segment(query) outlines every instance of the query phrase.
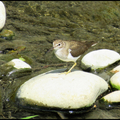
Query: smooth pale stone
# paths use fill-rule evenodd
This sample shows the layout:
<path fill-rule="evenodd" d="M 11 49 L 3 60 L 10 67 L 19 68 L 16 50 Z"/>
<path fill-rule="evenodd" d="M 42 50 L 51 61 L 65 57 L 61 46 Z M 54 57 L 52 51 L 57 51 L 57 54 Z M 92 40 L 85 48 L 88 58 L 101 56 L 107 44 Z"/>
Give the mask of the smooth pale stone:
<path fill-rule="evenodd" d="M 115 73 L 120 72 L 120 65 L 117 66 L 113 69 L 109 72 Z"/>
<path fill-rule="evenodd" d="M 102 101 L 110 103 L 115 103 L 120 102 L 120 90 L 118 90 L 113 92 L 112 92 L 108 94 L 101 98 Z"/>
<path fill-rule="evenodd" d="M 94 70 L 100 68 L 104 68 L 114 63 L 119 60 L 120 60 L 120 56 L 119 53 L 115 52 L 117 51 L 106 49 L 99 49 L 101 50 L 97 50 L 90 52 L 83 57 L 81 61 L 82 64 L 81 65 L 82 69 L 92 68 L 90 69 Z"/>
<path fill-rule="evenodd" d="M 0 30 L 4 27 L 6 19 L 6 10 L 4 5 L 2 1 L 0 1 Z"/>
<path fill-rule="evenodd" d="M 16 101 L 22 101 L 18 103 L 23 104 L 24 104 L 24 106 L 29 104 L 30 105 L 36 105 L 42 107 L 49 107 L 67 109 L 75 109 L 79 108 L 88 107 L 92 105 L 95 101 L 97 97 L 108 89 L 108 85 L 106 81 L 100 77 L 94 74 L 81 71 L 73 71 L 66 75 L 67 74 L 55 73 L 47 73 L 41 74 L 37 76 L 32 78 L 24 83 L 18 90 L 16 96 Z"/>
<path fill-rule="evenodd" d="M 17 69 L 26 68 L 30 68 L 31 70 L 31 66 L 25 62 L 19 59 L 15 59 L 11 60 L 11 61 L 7 63 L 7 65 L 11 65 Z"/>
<path fill-rule="evenodd" d="M 110 83 L 112 87 L 112 88 L 119 89 L 120 91 L 120 72 L 118 72 L 114 74 L 110 79 Z"/>

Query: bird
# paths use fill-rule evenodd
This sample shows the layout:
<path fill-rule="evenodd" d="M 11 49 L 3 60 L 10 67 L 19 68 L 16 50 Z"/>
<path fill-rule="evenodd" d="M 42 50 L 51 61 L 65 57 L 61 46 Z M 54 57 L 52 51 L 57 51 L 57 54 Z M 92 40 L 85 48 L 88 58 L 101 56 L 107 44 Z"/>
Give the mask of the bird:
<path fill-rule="evenodd" d="M 53 42 L 53 49 L 56 57 L 61 60 L 67 62 L 74 62 L 73 66 L 66 72 L 63 73 L 67 74 L 70 73 L 73 68 L 77 65 L 76 60 L 77 62 L 78 58 L 80 58 L 81 55 L 91 47 L 97 44 L 97 42 L 95 41 L 80 41 L 70 40 L 72 41 L 58 39 L 54 41 Z"/>

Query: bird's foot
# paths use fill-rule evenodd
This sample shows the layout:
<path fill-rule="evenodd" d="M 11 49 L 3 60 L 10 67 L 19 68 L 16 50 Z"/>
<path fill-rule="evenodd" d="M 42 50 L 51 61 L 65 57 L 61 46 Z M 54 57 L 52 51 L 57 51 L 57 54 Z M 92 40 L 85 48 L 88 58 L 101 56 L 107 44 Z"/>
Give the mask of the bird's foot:
<path fill-rule="evenodd" d="M 75 62 L 73 66 L 66 72 L 60 74 L 66 74 L 66 75 L 71 72 L 71 70 L 75 67 L 77 63 Z"/>
<path fill-rule="evenodd" d="M 65 72 L 60 73 L 62 74 L 66 74 L 66 75 L 71 72 L 69 71 Z"/>

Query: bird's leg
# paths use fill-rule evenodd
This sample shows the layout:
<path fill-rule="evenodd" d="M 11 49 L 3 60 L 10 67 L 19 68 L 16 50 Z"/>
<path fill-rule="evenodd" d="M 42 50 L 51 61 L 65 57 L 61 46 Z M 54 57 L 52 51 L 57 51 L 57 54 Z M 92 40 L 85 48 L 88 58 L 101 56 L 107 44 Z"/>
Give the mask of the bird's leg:
<path fill-rule="evenodd" d="M 67 73 L 71 72 L 71 70 L 78 64 L 75 62 L 72 67 L 71 67 Z"/>
<path fill-rule="evenodd" d="M 66 72 L 63 73 L 67 74 L 70 73 L 73 68 L 77 65 L 76 61 L 71 68 Z"/>

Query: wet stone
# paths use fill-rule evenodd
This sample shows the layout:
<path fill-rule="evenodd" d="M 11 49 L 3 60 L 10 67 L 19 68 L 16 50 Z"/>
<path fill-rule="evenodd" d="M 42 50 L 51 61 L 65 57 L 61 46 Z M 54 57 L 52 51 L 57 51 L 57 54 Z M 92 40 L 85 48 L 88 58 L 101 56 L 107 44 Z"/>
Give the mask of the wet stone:
<path fill-rule="evenodd" d="M 93 70 L 99 69 L 103 69 L 114 63 L 115 63 L 115 62 L 120 60 L 120 56 L 119 53 L 115 52 L 117 51 L 106 49 L 98 49 L 100 50 L 95 50 L 91 52 L 90 52 L 83 57 L 81 61 L 81 65 L 82 69 L 86 69 L 91 68 Z"/>
<path fill-rule="evenodd" d="M 101 102 L 102 101 L 109 103 L 120 103 L 120 90 L 116 90 L 116 91 L 110 93 L 101 98 Z"/>
<path fill-rule="evenodd" d="M 12 59 L 12 60 L 6 63 L 1 65 L 0 76 L 0 77 L 5 76 L 14 78 L 26 75 L 31 73 L 32 70 L 30 65 L 20 59 Z"/>
<path fill-rule="evenodd" d="M 110 84 L 114 90 L 115 89 L 120 90 L 120 72 L 118 72 L 114 74 L 110 79 Z"/>
<path fill-rule="evenodd" d="M 120 72 L 120 65 L 117 66 L 110 71 L 110 72 L 115 73 Z"/>
<path fill-rule="evenodd" d="M 4 27 L 6 20 L 6 11 L 5 6 L 1 0 L 0 3 L 0 30 Z"/>
<path fill-rule="evenodd" d="M 120 108 L 120 90 L 115 90 L 117 91 L 113 91 L 107 94 L 100 99 L 98 101 L 97 106 L 99 106 L 99 108 L 106 109 Z"/>
<path fill-rule="evenodd" d="M 35 106 L 50 108 L 69 109 L 76 109 L 89 107 L 94 104 L 94 103 L 98 96 L 104 92 L 108 89 L 108 85 L 106 81 L 100 77 L 91 73 L 89 73 L 81 71 L 75 71 L 68 74 L 55 73 L 56 69 L 55 71 L 44 73 L 32 78 L 23 84 L 21 86 L 18 90 L 16 96 L 16 102 L 21 106 Z"/>

